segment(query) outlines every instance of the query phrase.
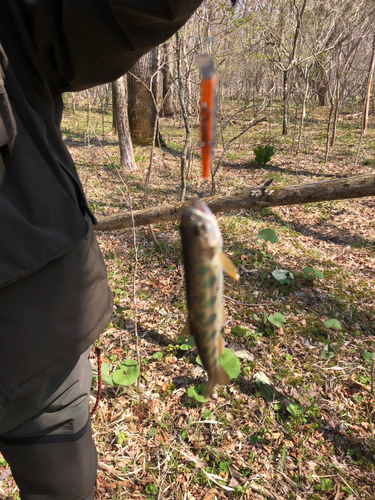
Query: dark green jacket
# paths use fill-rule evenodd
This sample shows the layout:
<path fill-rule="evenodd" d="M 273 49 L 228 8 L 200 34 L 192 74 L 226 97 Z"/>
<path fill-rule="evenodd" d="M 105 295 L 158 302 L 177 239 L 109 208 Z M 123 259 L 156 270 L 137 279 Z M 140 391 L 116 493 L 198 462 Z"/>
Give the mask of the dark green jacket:
<path fill-rule="evenodd" d="M 83 352 L 98 335 L 110 318 L 113 309 L 107 285 L 105 269 L 92 229 L 92 219 L 72 160 L 61 138 L 60 123 L 63 109 L 62 92 L 80 90 L 114 80 L 123 74 L 145 53 L 168 38 L 184 24 L 202 0 L 0 0 L 0 181 L 4 178 L 0 189 L 0 408 L 28 391 L 63 367 L 71 358 Z"/>

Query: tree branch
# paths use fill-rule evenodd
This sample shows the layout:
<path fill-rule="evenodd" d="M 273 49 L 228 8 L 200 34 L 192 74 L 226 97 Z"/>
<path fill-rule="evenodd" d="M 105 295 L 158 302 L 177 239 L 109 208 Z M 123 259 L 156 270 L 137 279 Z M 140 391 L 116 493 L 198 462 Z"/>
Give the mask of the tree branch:
<path fill-rule="evenodd" d="M 300 204 L 311 202 L 338 200 L 371 196 L 375 196 L 375 175 L 362 175 L 327 181 L 323 181 L 300 185 L 294 185 L 281 188 L 270 186 L 263 186 L 236 192 L 229 195 L 220 195 L 203 198 L 204 202 L 208 205 L 213 213 L 245 209 Z M 183 210 L 190 202 L 185 202 L 133 211 L 134 226 L 141 226 L 153 223 L 160 223 L 179 220 Z M 130 213 L 121 213 L 99 218 L 95 230 L 109 231 L 132 227 L 132 218 Z"/>

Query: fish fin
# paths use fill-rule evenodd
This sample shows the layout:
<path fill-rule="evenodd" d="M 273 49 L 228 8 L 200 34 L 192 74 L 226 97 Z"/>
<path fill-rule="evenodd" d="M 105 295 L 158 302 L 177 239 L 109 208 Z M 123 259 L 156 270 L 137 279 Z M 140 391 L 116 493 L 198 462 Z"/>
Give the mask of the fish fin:
<path fill-rule="evenodd" d="M 214 389 L 217 384 L 222 385 L 226 385 L 230 384 L 230 379 L 228 375 L 220 365 L 219 365 L 217 370 L 214 376 L 210 378 L 205 387 L 204 397 L 207 398 L 211 395 Z"/>
<path fill-rule="evenodd" d="M 189 321 L 188 319 L 181 333 L 183 335 L 188 336 L 192 335 L 190 333 L 190 326 Z"/>
<path fill-rule="evenodd" d="M 220 261 L 224 271 L 226 274 L 238 281 L 240 277 L 238 271 L 236 267 L 230 259 L 222 252 L 221 251 L 220 257 Z"/>

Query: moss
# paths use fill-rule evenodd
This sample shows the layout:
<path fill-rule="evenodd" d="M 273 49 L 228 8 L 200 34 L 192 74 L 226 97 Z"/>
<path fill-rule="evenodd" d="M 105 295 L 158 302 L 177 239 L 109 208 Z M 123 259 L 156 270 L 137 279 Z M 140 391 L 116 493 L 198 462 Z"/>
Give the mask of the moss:
<path fill-rule="evenodd" d="M 294 377 L 290 377 L 286 380 L 286 384 L 291 386 L 293 387 L 297 387 L 303 384 L 304 378 L 303 376 L 296 376 Z"/>

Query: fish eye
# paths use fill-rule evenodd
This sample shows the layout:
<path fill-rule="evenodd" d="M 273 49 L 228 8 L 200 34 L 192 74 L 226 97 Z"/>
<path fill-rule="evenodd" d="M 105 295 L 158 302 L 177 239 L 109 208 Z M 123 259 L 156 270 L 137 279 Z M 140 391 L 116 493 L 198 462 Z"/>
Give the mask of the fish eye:
<path fill-rule="evenodd" d="M 195 234 L 200 235 L 204 234 L 205 230 L 206 232 L 206 227 L 204 223 L 201 221 L 197 222 L 195 222 L 193 226 L 193 230 Z"/>

